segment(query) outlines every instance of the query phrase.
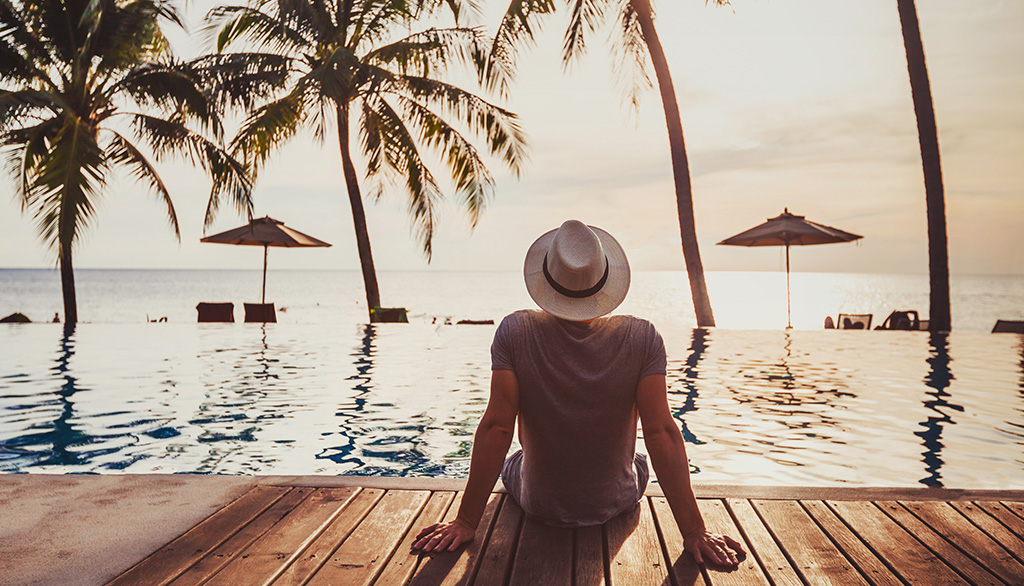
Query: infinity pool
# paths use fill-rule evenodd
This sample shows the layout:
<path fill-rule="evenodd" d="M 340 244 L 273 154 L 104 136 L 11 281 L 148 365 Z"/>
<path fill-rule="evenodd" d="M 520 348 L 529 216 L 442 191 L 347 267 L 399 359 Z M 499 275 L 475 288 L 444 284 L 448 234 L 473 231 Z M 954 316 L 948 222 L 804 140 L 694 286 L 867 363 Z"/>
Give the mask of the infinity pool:
<path fill-rule="evenodd" d="M 468 471 L 472 433 L 486 405 L 489 380 L 489 346 L 495 326 L 400 324 L 350 326 L 294 324 L 160 324 L 84 324 L 66 338 L 60 325 L 32 324 L 2 327 L 0 343 L 0 472 L 118 473 L 335 474 L 464 477 Z M 670 401 L 685 438 L 697 483 L 789 485 L 940 486 L 960 488 L 1024 488 L 1024 337 L 963 332 L 941 337 L 922 332 L 714 330 L 663 329 L 669 352 Z"/>

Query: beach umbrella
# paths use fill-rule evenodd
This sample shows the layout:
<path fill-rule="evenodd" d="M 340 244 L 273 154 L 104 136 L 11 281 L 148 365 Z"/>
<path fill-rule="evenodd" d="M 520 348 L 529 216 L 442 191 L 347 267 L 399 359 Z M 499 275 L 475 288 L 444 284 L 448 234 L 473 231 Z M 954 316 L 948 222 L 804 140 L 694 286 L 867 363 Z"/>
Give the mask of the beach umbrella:
<path fill-rule="evenodd" d="M 328 247 L 332 245 L 286 226 L 282 222 L 266 216 L 262 218 L 255 219 L 243 226 L 217 234 L 202 238 L 200 242 L 255 246 L 264 246 L 263 279 L 261 297 L 261 303 L 265 303 L 265 294 L 267 263 L 267 247 Z"/>
<path fill-rule="evenodd" d="M 783 213 L 755 227 L 735 235 L 718 243 L 719 245 L 752 246 L 786 246 L 787 298 L 787 327 L 791 329 L 790 288 L 790 263 L 789 248 L 793 245 L 811 245 L 849 242 L 862 238 L 862 236 L 810 221 L 804 217 L 792 214 L 785 208 Z"/>

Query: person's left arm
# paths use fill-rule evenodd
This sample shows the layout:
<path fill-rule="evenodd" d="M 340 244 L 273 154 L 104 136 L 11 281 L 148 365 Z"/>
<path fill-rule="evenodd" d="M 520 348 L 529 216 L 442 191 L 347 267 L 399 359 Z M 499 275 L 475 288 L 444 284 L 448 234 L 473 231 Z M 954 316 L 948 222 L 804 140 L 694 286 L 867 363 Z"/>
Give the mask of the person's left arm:
<path fill-rule="evenodd" d="M 498 477 L 512 441 L 519 408 L 519 386 L 515 373 L 510 370 L 493 370 L 490 397 L 487 408 L 479 424 L 474 438 L 469 477 L 458 514 L 454 521 L 431 525 L 419 533 L 412 548 L 428 552 L 452 550 L 474 539 L 477 527 L 482 517 L 490 494 Z"/>

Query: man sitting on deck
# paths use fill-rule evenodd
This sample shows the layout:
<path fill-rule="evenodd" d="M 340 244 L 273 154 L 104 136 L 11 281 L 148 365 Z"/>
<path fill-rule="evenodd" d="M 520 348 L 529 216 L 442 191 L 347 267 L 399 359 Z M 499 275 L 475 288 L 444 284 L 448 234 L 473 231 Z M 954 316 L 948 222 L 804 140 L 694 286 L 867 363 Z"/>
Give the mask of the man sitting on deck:
<path fill-rule="evenodd" d="M 603 317 L 620 304 L 629 288 L 630 274 L 626 256 L 613 236 L 572 219 L 540 237 L 527 252 L 524 275 L 530 295 L 544 311 L 518 311 L 506 317 L 496 331 L 492 347 L 492 374 L 490 400 L 475 435 L 469 478 L 456 520 L 431 526 L 421 531 L 413 547 L 425 551 L 451 551 L 472 540 L 499 472 L 506 488 L 527 514 L 553 526 L 573 527 L 603 524 L 615 516 L 633 510 L 644 494 L 649 474 L 645 456 L 635 452 L 638 415 L 651 461 L 684 539 L 685 547 L 700 564 L 706 561 L 733 567 L 742 548 L 733 538 L 707 532 L 691 487 L 684 441 L 668 408 L 666 384 L 666 355 L 662 338 L 650 322 L 630 316 Z M 518 420 L 521 449 L 505 459 Z"/>

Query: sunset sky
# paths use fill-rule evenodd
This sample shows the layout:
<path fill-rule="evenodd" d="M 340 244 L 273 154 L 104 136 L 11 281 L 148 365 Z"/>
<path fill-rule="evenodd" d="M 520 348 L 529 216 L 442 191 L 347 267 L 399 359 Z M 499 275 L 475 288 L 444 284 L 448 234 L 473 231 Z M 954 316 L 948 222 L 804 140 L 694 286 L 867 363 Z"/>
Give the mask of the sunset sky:
<path fill-rule="evenodd" d="M 716 242 L 788 210 L 865 237 L 857 244 L 809 247 L 793 251 L 793 271 L 927 273 L 924 187 L 896 0 L 734 0 L 731 7 L 706 6 L 702 0 L 663 0 L 656 4 L 658 26 L 674 77 L 691 164 L 698 236 L 706 270 L 777 270 L 785 266 L 781 250 L 715 246 Z M 638 115 L 631 112 L 613 78 L 605 30 L 592 37 L 586 60 L 564 72 L 559 54 L 566 18 L 564 11 L 549 20 L 536 47 L 522 52 L 518 80 L 504 105 L 518 113 L 531 143 L 530 162 L 521 178 L 512 177 L 494 162 L 497 191 L 476 230 L 471 232 L 452 196 L 435 240 L 433 262 L 428 266 L 411 235 L 401 193 L 367 206 L 369 228 L 378 270 L 520 270 L 525 250 L 538 235 L 571 217 L 603 227 L 620 240 L 637 270 L 682 270 L 683 264 L 664 121 L 657 89 L 646 92 Z M 1024 274 L 1024 34 L 1024 1 L 917 0 L 939 131 L 948 216 L 950 267 L 954 274 Z M 182 233 L 180 245 L 171 235 L 155 197 L 130 181 L 113 182 L 101 202 L 98 219 L 76 251 L 76 268 L 261 268 L 262 258 L 255 248 L 200 244 L 208 186 L 202 175 L 185 165 L 165 164 L 160 168 L 175 200 Z M 335 245 L 328 249 L 270 251 L 271 268 L 355 269 L 358 264 L 336 142 L 297 138 L 270 163 L 254 190 L 256 216 L 268 215 Z M 36 235 L 32 218 L 22 215 L 7 176 L 0 184 L 0 267 L 53 267 L 55 261 Z M 244 220 L 226 208 L 207 235 L 238 226 Z M 216 1 L 196 0 L 188 5 L 192 28 Z M 194 55 L 197 49 L 180 34 L 173 35 L 181 55 Z M 497 16 L 489 13 L 480 22 L 492 30 Z M 486 2 L 490 12 L 500 12 L 501 3 Z"/>

